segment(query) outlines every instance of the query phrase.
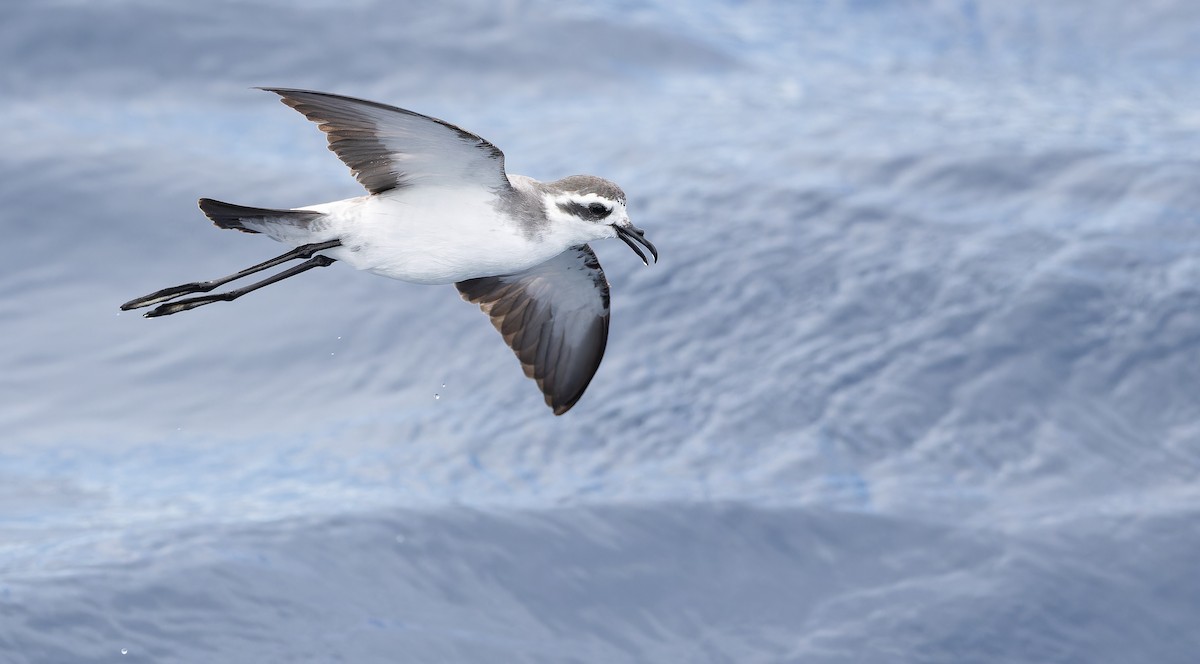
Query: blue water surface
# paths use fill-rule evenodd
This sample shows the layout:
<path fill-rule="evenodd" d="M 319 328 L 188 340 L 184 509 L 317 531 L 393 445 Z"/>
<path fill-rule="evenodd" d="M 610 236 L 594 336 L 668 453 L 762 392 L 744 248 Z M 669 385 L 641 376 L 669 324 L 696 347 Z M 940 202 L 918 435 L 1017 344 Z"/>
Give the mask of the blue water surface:
<path fill-rule="evenodd" d="M 253 1 L 193 4 L 121 1 L 7 2 L 0 10 L 0 226 L 5 242 L 0 297 L 0 662 L 1189 662 L 1200 652 L 1200 396 L 1200 7 L 1191 1 L 975 0 L 552 3 Z M 663 260 L 647 269 L 618 242 L 595 246 L 613 289 L 612 324 L 606 359 L 583 400 L 556 419 L 486 319 L 450 287 L 411 286 L 333 266 L 230 303 L 148 321 L 118 304 L 164 286 L 226 274 L 282 251 L 267 239 L 217 231 L 194 206 L 200 195 L 265 207 L 295 207 L 362 194 L 313 125 L 252 85 L 311 88 L 375 99 L 446 119 L 485 136 L 505 151 L 508 171 L 546 180 L 586 172 L 617 180 Z"/>

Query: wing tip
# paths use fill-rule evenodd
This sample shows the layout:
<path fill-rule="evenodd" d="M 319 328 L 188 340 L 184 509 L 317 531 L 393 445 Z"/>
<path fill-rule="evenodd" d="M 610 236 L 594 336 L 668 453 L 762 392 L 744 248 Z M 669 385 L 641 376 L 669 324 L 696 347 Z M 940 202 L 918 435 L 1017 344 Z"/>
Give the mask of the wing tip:
<path fill-rule="evenodd" d="M 599 366 L 598 361 L 590 374 L 584 382 L 573 394 L 564 398 L 563 394 L 554 392 L 552 387 L 548 390 L 543 379 L 536 379 L 537 385 L 543 394 L 545 402 L 552 410 L 555 416 L 561 416 L 570 410 L 580 401 L 587 389 Z"/>
<path fill-rule="evenodd" d="M 251 89 L 260 90 L 276 94 L 284 104 L 295 109 L 301 104 L 310 103 L 316 98 L 322 98 L 345 99 L 353 101 L 365 101 L 334 94 L 310 90 L 296 88 L 270 87 L 260 86 Z M 309 114 L 305 112 L 306 118 Z"/>
<path fill-rule="evenodd" d="M 268 86 L 254 86 L 249 89 L 265 91 L 281 95 L 290 92 L 310 92 L 302 89 Z"/>
<path fill-rule="evenodd" d="M 302 89 L 275 87 L 268 87 L 262 86 L 253 88 L 254 89 L 276 94 L 284 104 L 294 108 L 303 101 L 300 97 L 304 95 L 329 96 L 325 93 Z"/>
<path fill-rule="evenodd" d="M 549 394 L 545 394 L 545 399 L 548 406 L 552 409 L 555 416 L 560 416 L 571 410 L 580 400 L 586 390 L 586 385 L 569 399 L 555 403 L 556 400 Z"/>

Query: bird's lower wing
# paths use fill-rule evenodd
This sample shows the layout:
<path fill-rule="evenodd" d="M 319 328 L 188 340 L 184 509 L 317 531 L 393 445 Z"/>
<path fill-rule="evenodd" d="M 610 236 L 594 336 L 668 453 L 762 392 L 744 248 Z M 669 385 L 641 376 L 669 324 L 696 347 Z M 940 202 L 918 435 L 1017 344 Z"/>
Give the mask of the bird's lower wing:
<path fill-rule="evenodd" d="M 586 244 L 568 250 L 547 262 L 525 271 L 509 275 L 471 279 L 456 284 L 463 298 L 480 306 L 518 357 L 527 376 L 535 380 L 556 415 L 564 414 L 579 400 L 596 372 L 605 351 L 609 324 L 609 287 L 595 254 Z"/>

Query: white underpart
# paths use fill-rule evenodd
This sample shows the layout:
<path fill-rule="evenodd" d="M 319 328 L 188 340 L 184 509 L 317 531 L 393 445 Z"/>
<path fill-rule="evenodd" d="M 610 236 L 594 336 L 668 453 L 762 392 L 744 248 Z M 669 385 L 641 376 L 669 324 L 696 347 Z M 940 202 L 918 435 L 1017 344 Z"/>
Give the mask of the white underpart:
<path fill-rule="evenodd" d="M 314 233 L 299 241 L 287 238 L 294 245 L 340 238 L 343 246 L 322 252 L 357 269 L 396 279 L 423 284 L 445 284 L 472 278 L 517 272 L 542 263 L 565 250 L 569 245 L 529 236 L 522 227 L 496 208 L 494 194 L 478 188 L 417 187 L 378 195 L 344 200 L 301 208 L 323 212 L 328 215 L 315 225 Z"/>
<path fill-rule="evenodd" d="M 356 268 L 391 278 L 422 284 L 445 284 L 478 277 L 517 273 L 544 263 L 569 248 L 615 235 L 610 222 L 627 220 L 624 204 L 593 194 L 547 196 L 544 202 L 550 222 L 533 234 L 527 228 L 496 205 L 496 195 L 478 187 L 433 187 L 423 186 L 298 208 L 322 212 L 327 215 L 313 224 L 310 232 L 294 227 L 263 228 L 272 238 L 293 246 L 339 239 L 343 246 L 320 252 Z M 603 221 L 587 221 L 559 210 L 557 203 L 571 200 L 585 205 L 598 201 L 615 210 Z M 532 180 L 521 176 L 509 176 L 518 191 L 532 193 Z"/>

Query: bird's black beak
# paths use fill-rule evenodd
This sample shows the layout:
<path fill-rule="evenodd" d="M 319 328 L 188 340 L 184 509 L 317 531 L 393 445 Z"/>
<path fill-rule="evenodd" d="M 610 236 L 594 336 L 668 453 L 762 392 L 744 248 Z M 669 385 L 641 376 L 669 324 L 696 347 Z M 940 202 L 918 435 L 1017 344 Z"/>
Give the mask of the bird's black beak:
<path fill-rule="evenodd" d="M 656 247 L 648 240 L 644 236 L 644 232 L 631 224 L 627 226 L 620 226 L 614 225 L 617 236 L 624 242 L 637 254 L 644 264 L 649 265 L 645 255 L 637 245 L 640 244 L 649 250 L 655 262 L 658 260 L 658 253 Z"/>

